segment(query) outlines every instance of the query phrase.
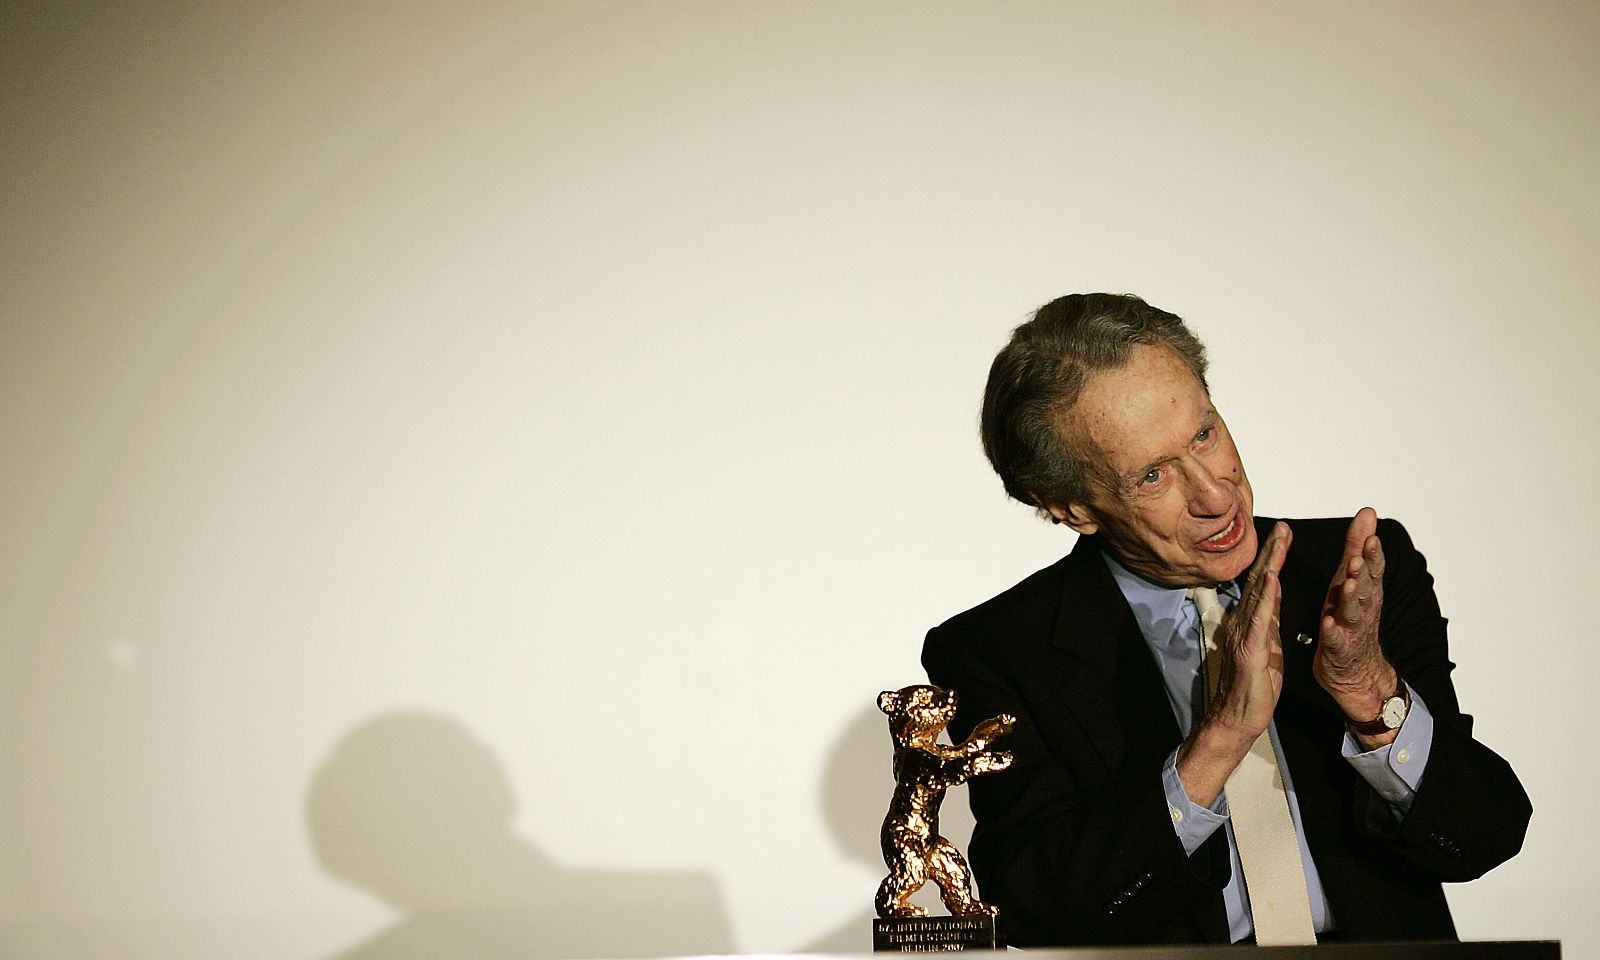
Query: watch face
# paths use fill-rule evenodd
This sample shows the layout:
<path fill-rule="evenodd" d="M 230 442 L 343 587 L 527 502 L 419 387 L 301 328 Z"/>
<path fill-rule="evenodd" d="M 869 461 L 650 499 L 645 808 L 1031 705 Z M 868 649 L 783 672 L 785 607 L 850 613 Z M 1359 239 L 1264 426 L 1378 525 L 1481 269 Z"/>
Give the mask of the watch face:
<path fill-rule="evenodd" d="M 1406 707 L 1405 700 L 1401 697 L 1392 697 L 1384 703 L 1381 714 L 1381 718 L 1386 727 L 1390 729 L 1396 729 L 1402 725 L 1406 715 Z"/>

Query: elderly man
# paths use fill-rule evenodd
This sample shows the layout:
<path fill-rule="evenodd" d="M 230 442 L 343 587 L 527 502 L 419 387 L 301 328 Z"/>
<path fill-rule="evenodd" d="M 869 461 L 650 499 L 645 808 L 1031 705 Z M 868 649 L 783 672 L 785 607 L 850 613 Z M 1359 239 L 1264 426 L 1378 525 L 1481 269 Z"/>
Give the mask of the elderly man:
<path fill-rule="evenodd" d="M 1401 526 L 1364 509 L 1352 519 L 1275 521 L 1255 516 L 1253 493 L 1232 436 L 1208 394 L 1204 348 L 1179 318 L 1130 296 L 1091 294 L 1058 298 L 1017 329 L 991 368 L 982 417 L 984 449 L 1010 495 L 1080 535 L 1071 555 L 929 632 L 922 657 L 932 682 L 959 692 L 960 712 L 950 731 L 959 742 L 980 719 L 1002 713 L 1016 715 L 1012 769 L 971 783 L 976 828 L 969 852 L 984 898 L 998 905 L 1008 941 L 1020 946 L 1167 942 L 1264 943 L 1455 938 L 1440 882 L 1472 880 L 1519 851 L 1532 807 L 1508 764 L 1473 738 L 1451 683 L 1445 628 L 1424 562 Z"/>

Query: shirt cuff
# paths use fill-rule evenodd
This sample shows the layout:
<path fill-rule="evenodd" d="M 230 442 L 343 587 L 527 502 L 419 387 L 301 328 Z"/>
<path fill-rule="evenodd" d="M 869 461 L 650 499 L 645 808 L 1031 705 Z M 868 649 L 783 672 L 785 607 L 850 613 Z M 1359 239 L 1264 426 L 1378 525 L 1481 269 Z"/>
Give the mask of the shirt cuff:
<path fill-rule="evenodd" d="M 1434 720 L 1425 703 L 1413 688 L 1406 684 L 1412 704 L 1394 742 L 1364 753 L 1354 735 L 1346 728 L 1342 752 L 1346 760 L 1381 797 L 1403 814 L 1408 810 L 1423 775 L 1431 748 Z"/>
<path fill-rule="evenodd" d="M 1191 855 L 1220 827 L 1228 820 L 1225 796 L 1220 793 L 1212 808 L 1201 806 L 1190 800 L 1176 771 L 1177 749 L 1167 759 L 1162 772 L 1162 782 L 1174 831 L 1182 843 L 1187 855 Z"/>

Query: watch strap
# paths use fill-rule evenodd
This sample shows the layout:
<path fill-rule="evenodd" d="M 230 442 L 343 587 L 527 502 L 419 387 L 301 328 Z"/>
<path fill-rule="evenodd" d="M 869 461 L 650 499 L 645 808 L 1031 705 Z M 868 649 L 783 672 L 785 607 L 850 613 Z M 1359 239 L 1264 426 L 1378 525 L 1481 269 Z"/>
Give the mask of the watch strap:
<path fill-rule="evenodd" d="M 1378 736 L 1389 732 L 1393 729 L 1384 721 L 1382 704 L 1377 718 L 1365 721 L 1357 721 L 1346 717 L 1347 725 L 1353 732 L 1370 736 Z M 1407 714 L 1411 705 L 1409 689 L 1402 678 L 1397 675 L 1397 689 L 1391 697 L 1385 699 L 1384 704 L 1391 700 L 1398 698 L 1403 698 Z"/>

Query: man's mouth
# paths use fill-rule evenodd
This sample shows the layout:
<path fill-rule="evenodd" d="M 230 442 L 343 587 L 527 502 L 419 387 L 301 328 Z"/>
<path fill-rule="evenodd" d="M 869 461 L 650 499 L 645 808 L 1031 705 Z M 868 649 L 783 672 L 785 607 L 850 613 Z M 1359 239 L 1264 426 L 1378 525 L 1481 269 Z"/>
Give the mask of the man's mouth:
<path fill-rule="evenodd" d="M 1241 540 L 1246 527 L 1242 509 L 1232 517 L 1226 527 L 1214 534 L 1200 541 L 1197 545 L 1199 549 L 1209 552 L 1224 552 L 1234 547 Z"/>

